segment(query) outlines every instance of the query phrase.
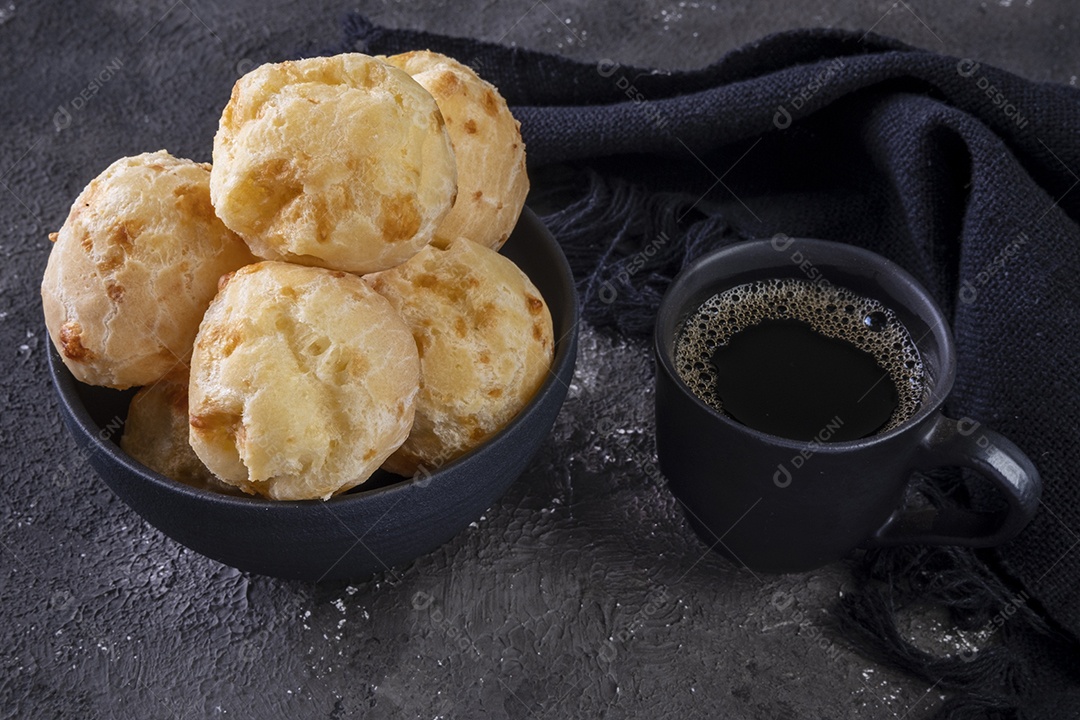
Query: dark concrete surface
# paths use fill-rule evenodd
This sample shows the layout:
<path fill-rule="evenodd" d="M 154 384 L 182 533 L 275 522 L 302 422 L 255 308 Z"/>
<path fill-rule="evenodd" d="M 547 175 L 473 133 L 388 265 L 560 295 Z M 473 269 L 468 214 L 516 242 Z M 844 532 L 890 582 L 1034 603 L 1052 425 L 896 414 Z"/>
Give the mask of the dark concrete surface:
<path fill-rule="evenodd" d="M 196 0 L 40 3 L 0 0 L 0 355 L 3 359 L 0 528 L 0 713 L 5 717 L 155 718 L 248 717 L 685 717 L 772 718 L 925 717 L 942 698 L 937 689 L 864 659 L 842 644 L 829 628 L 828 607 L 849 581 L 845 563 L 804 575 L 758 578 L 707 551 L 685 524 L 655 468 L 651 437 L 652 369 L 648 349 L 584 330 L 575 384 L 554 432 L 530 470 L 486 516 L 438 552 L 370 580 L 314 586 L 246 575 L 198 556 L 162 536 L 117 501 L 79 458 L 61 423 L 44 368 L 47 345 L 37 292 L 49 248 L 45 235 L 59 227 L 79 190 L 115 158 L 163 147 L 180 156 L 209 161 L 212 135 L 234 79 L 254 64 L 337 43 L 341 13 L 356 8 L 378 22 L 501 41 L 576 57 L 673 68 L 698 66 L 766 33 L 810 24 L 876 30 L 927 48 L 998 64 L 1030 78 L 1074 84 L 1080 70 L 1079 13 L 1069 1 L 1003 0 L 993 3 L 819 2 L 796 8 L 782 1 L 574 3 L 556 0 L 471 0 L 456 3 L 236 1 L 220 7 Z M 906 618 L 907 632 L 928 650 L 953 653 L 993 639 L 959 632 L 926 610 Z"/>

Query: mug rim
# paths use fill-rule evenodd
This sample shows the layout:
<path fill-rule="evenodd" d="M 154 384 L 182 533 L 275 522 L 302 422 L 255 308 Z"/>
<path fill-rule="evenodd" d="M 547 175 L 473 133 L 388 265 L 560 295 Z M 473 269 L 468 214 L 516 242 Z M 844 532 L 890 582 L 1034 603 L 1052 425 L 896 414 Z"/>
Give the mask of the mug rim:
<path fill-rule="evenodd" d="M 928 292 L 914 277 L 895 262 L 877 253 L 849 243 L 810 238 L 785 237 L 786 246 L 779 250 L 774 244 L 778 236 L 738 242 L 713 250 L 698 258 L 679 273 L 665 292 L 658 309 L 653 331 L 654 349 L 659 367 L 689 399 L 713 418 L 762 442 L 798 451 L 815 444 L 815 452 L 838 453 L 885 443 L 908 432 L 925 422 L 939 412 L 954 383 L 956 367 L 955 342 L 944 313 Z M 674 364 L 674 346 L 678 327 L 690 312 L 675 305 L 680 293 L 707 267 L 725 256 L 738 256 L 768 246 L 772 252 L 782 252 L 796 246 L 826 253 L 845 255 L 852 259 L 851 267 L 856 270 L 858 264 L 888 274 L 904 285 L 917 302 L 904 304 L 906 310 L 922 317 L 924 313 L 932 319 L 930 330 L 916 341 L 916 346 L 928 333 L 933 333 L 937 342 L 941 362 L 927 398 L 914 414 L 895 427 L 884 432 L 853 440 L 831 442 L 801 441 L 765 432 L 739 422 L 708 404 L 696 395 L 679 374 Z M 730 277 L 721 274 L 716 277 L 717 284 Z M 776 268 L 781 269 L 785 266 L 778 263 Z"/>

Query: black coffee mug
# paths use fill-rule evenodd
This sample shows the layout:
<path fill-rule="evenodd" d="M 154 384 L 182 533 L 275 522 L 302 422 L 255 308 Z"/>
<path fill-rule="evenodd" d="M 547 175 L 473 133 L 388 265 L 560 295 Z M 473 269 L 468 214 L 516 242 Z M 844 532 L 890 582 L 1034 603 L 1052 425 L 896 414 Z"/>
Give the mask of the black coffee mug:
<path fill-rule="evenodd" d="M 655 327 L 657 447 L 660 467 L 690 522 L 705 543 L 757 572 L 796 572 L 810 570 L 838 560 L 857 547 L 905 544 L 995 546 L 1015 536 L 1032 518 L 1039 504 L 1042 483 L 1032 463 L 1014 443 L 968 418 L 954 420 L 940 412 L 954 382 L 955 345 L 943 313 L 914 278 L 887 259 L 860 248 L 835 242 L 779 237 L 730 245 L 701 258 L 677 277 L 661 303 Z M 890 307 L 909 332 L 923 360 L 928 392 L 918 411 L 896 427 L 858 440 L 839 442 L 804 442 L 771 435 L 743 425 L 699 399 L 677 373 L 674 350 L 682 322 L 712 295 L 746 283 L 775 278 L 794 278 L 840 286 Z M 905 491 L 914 471 L 957 466 L 972 469 L 988 480 L 1007 501 L 998 511 L 927 507 L 903 508 Z"/>

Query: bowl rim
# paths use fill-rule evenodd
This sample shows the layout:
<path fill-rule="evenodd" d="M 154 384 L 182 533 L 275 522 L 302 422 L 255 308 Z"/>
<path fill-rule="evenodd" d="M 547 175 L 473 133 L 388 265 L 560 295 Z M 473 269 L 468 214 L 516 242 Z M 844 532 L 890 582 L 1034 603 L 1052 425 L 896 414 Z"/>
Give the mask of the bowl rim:
<path fill-rule="evenodd" d="M 539 235 L 556 261 L 551 269 L 565 292 L 565 302 L 559 318 L 553 317 L 553 329 L 563 331 L 556 337 L 553 358 L 544 381 L 526 405 L 504 426 L 478 446 L 424 476 L 401 477 L 400 481 L 368 490 L 362 484 L 330 499 L 276 500 L 256 495 L 231 495 L 191 486 L 158 473 L 134 459 L 109 437 L 102 437 L 100 428 L 79 396 L 79 382 L 62 361 L 52 342 L 48 343 L 48 370 L 57 398 L 74 422 L 69 424 L 69 431 L 82 433 L 88 446 L 84 452 L 87 457 L 99 452 L 162 491 L 195 500 L 238 509 L 283 512 L 320 506 L 341 508 L 408 491 L 421 483 L 425 486 L 456 470 L 481 452 L 500 442 L 524 423 L 544 404 L 542 400 L 556 390 L 555 383 L 569 384 L 570 378 L 564 381 L 561 375 L 572 371 L 576 358 L 576 340 L 580 323 L 580 303 L 572 271 L 560 244 L 531 209 L 524 206 L 514 230 L 523 224 Z"/>

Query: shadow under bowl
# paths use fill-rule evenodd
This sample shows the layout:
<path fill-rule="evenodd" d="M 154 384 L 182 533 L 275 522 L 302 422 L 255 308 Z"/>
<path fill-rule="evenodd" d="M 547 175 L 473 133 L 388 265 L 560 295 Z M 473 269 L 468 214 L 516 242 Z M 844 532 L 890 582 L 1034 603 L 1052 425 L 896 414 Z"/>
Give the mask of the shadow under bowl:
<path fill-rule="evenodd" d="M 578 304 L 572 273 L 560 246 L 534 214 L 525 207 L 515 229 L 501 251 L 526 273 L 549 304 L 556 341 L 554 359 L 549 375 L 534 397 L 505 428 L 469 453 L 427 475 L 407 479 L 379 471 L 362 486 L 327 501 L 274 501 L 256 497 L 225 495 L 188 486 L 158 474 L 125 454 L 118 445 L 133 390 L 119 391 L 86 385 L 74 379 L 50 343 L 49 367 L 64 419 L 84 457 L 115 494 L 148 522 L 174 540 L 210 558 L 245 571 L 304 581 L 366 578 L 376 572 L 408 562 L 439 547 L 478 518 L 499 499 L 524 470 L 551 431 L 573 376 L 577 348 Z"/>

